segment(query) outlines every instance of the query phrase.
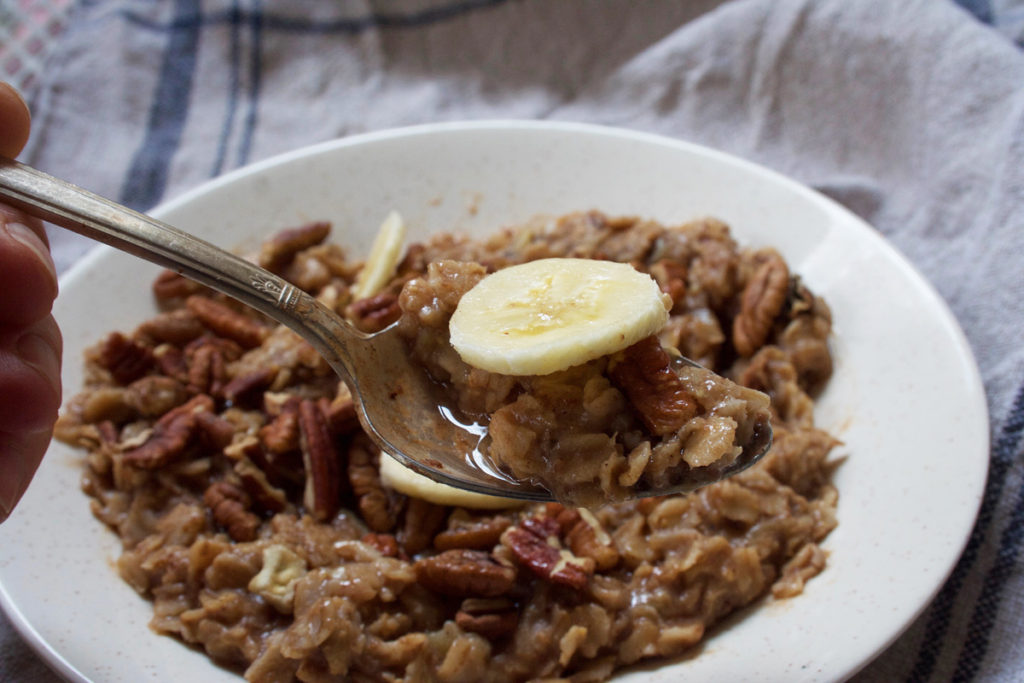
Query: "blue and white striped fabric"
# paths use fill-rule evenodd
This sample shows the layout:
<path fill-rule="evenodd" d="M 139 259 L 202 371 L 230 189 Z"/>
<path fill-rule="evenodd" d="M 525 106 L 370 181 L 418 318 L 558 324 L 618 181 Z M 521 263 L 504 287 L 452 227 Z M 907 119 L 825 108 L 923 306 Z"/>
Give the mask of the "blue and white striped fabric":
<path fill-rule="evenodd" d="M 307 144 L 362 131 L 430 121 L 503 117 L 572 119 L 623 126 L 692 140 L 755 160 L 822 190 L 876 226 L 925 273 L 949 303 L 969 338 L 983 374 L 992 421 L 991 475 L 978 521 L 962 559 L 934 602 L 898 641 L 857 676 L 860 681 L 1024 681 L 1024 261 L 1024 54 L 1014 33 L 1020 5 L 1006 1 L 868 0 L 696 0 L 684 3 L 570 0 L 289 0 L 79 0 L 32 96 L 35 130 L 24 160 L 142 210 L 229 169 Z M 53 678 L 0 618 L 0 680 L 42 681 Z M 65 232 L 52 236 L 59 269 L 65 269 L 91 245 Z M 1007 19 L 999 31 L 979 20 Z"/>

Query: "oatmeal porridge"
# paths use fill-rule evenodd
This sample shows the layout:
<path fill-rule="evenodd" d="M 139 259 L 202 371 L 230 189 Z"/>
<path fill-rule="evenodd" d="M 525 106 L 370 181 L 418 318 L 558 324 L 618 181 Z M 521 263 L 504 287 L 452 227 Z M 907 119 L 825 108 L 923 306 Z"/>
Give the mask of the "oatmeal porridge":
<path fill-rule="evenodd" d="M 161 312 L 130 333 L 112 332 L 86 354 L 86 385 L 59 419 L 58 437 L 86 450 L 83 484 L 96 517 L 118 534 L 124 547 L 116 567 L 126 582 L 153 602 L 152 630 L 179 638 L 253 681 L 516 681 L 543 678 L 601 681 L 630 664 L 680 655 L 695 646 L 718 620 L 764 596 L 790 598 L 826 566 L 820 543 L 836 525 L 831 452 L 838 442 L 813 424 L 813 399 L 831 376 L 830 311 L 772 249 L 742 249 L 722 223 L 709 218 L 676 226 L 591 212 L 532 222 L 478 241 L 447 233 L 409 247 L 389 283 L 371 295 L 353 299 L 360 265 L 327 240 L 330 225 L 315 222 L 279 233 L 265 244 L 258 261 L 370 332 L 398 321 L 416 358 L 459 396 L 464 410 L 492 415 L 500 442 L 514 460 L 557 419 L 580 427 L 568 449 L 584 456 L 604 448 L 605 425 L 621 426 L 621 456 L 606 482 L 632 472 L 630 458 L 655 464 L 663 440 L 645 442 L 644 411 L 607 358 L 545 376 L 520 377 L 489 373 L 465 364 L 440 332 L 474 277 L 518 263 L 555 257 L 615 260 L 650 274 L 670 299 L 667 322 L 657 335 L 623 351 L 635 368 L 668 347 L 733 380 L 745 396 L 763 391 L 774 432 L 774 446 L 761 462 L 736 476 L 691 494 L 639 499 L 579 509 L 554 503 L 487 509 L 442 505 L 401 494 L 381 481 L 381 454 L 359 428 L 350 394 L 323 360 L 293 332 L 170 272 L 153 283 Z"/>

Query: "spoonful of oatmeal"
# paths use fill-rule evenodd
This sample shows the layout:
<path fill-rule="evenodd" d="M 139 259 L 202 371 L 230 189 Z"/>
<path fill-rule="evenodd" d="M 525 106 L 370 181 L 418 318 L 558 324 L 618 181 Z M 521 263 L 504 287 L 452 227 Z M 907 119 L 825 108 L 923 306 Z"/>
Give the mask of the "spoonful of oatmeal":
<path fill-rule="evenodd" d="M 362 429 L 390 457 L 380 459 L 383 482 L 404 493 L 436 502 L 477 507 L 509 503 L 507 499 L 552 500 L 590 507 L 615 500 L 693 490 L 745 469 L 765 454 L 771 442 L 768 396 L 728 381 L 662 347 L 656 336 L 667 320 L 670 303 L 652 278 L 627 264 L 583 259 L 540 259 L 489 273 L 482 264 L 462 261 L 430 262 L 422 274 L 405 282 L 398 297 L 399 321 L 374 334 L 360 331 L 339 315 L 337 301 L 329 307 L 274 273 L 165 224 L 11 160 L 0 158 L 0 197 L 27 213 L 173 270 L 258 311 L 297 333 L 328 362 L 349 388 Z M 401 257 L 404 227 L 395 213 L 383 223 L 370 255 L 350 288 L 349 309 L 369 301 L 395 279 L 395 268 Z M 201 321 L 215 332 L 227 334 L 250 318 L 212 299 L 190 301 Z M 304 464 L 314 482 L 336 477 L 337 463 L 318 461 L 314 443 Z M 307 490 L 307 504 L 314 505 L 317 492 Z"/>

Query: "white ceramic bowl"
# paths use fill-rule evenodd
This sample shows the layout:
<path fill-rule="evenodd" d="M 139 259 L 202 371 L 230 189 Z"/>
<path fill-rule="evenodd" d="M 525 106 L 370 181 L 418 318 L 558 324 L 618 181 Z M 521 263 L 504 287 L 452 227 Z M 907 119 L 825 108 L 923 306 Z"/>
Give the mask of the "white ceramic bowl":
<path fill-rule="evenodd" d="M 219 178 L 161 207 L 155 215 L 229 249 L 250 246 L 277 229 L 311 219 L 330 219 L 336 226 L 332 237 L 358 256 L 365 253 L 386 210 L 398 209 L 409 222 L 411 240 L 442 229 L 484 234 L 534 216 L 594 208 L 613 214 L 636 214 L 672 223 L 711 214 L 728 222 L 742 243 L 777 246 L 791 265 L 832 306 L 835 323 L 835 376 L 818 406 L 817 423 L 842 437 L 848 460 L 837 472 L 839 526 L 827 540 L 828 566 L 798 598 L 780 602 L 764 601 L 716 631 L 694 658 L 620 676 L 624 680 L 816 681 L 845 679 L 887 646 L 929 602 L 954 564 L 970 531 L 985 481 L 988 450 L 987 414 L 977 370 L 961 331 L 936 293 L 874 230 L 831 201 L 764 168 L 704 148 L 655 136 L 585 125 L 514 122 L 433 125 L 348 138 L 296 151 Z M 80 454 L 55 443 L 24 500 L 0 532 L 0 601 L 16 627 L 55 669 L 73 681 L 235 680 L 235 676 L 210 664 L 204 655 L 147 629 L 152 607 L 117 577 L 112 565 L 120 550 L 112 534 L 90 516 L 87 498 L 79 491 Z M 154 311 L 148 287 L 157 268 L 104 247 L 89 255 L 64 277 L 55 311 L 66 337 L 65 387 L 69 396 L 81 387 L 81 351 L 112 329 L 130 330 Z"/>

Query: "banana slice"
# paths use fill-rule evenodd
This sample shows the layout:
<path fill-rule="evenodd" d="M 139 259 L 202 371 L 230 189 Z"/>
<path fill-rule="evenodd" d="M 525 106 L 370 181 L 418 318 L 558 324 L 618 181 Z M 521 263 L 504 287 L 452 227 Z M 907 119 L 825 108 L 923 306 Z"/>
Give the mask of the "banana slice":
<path fill-rule="evenodd" d="M 543 375 L 566 369 L 623 349 L 658 331 L 667 323 L 671 300 L 650 276 L 639 272 L 627 264 L 586 259 L 552 258 L 534 261 L 500 270 L 486 277 L 462 297 L 450 321 L 450 342 L 466 363 L 479 369 L 507 375 Z"/>
<path fill-rule="evenodd" d="M 401 257 L 406 231 L 405 223 L 398 212 L 392 210 L 386 217 L 379 228 L 378 233 L 365 264 L 358 275 L 352 293 L 355 300 L 366 298 L 377 294 L 393 277 Z"/>
<path fill-rule="evenodd" d="M 478 509 L 499 509 L 522 506 L 524 501 L 516 499 L 485 495 L 456 488 L 436 482 L 404 466 L 383 452 L 380 457 L 380 476 L 383 484 L 404 494 L 436 504 Z"/>

